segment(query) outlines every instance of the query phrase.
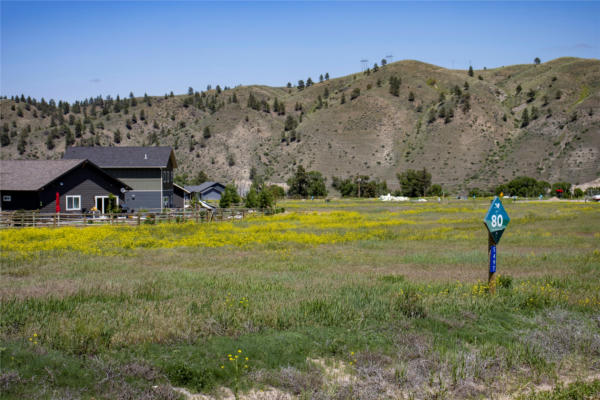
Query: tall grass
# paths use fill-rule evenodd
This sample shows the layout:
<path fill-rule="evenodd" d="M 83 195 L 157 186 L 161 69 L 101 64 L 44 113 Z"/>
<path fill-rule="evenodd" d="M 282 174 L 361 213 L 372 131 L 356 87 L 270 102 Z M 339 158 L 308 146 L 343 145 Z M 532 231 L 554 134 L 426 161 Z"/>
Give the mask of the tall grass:
<path fill-rule="evenodd" d="M 319 213 L 306 208 L 314 203 L 291 202 L 296 213 L 216 225 L 172 224 L 135 228 L 2 230 L 0 358 L 6 397 L 51 397 L 50 393 L 94 398 L 114 398 L 116 392 L 131 393 L 134 398 L 172 396 L 168 390 L 148 391 L 152 386 L 181 385 L 195 391 L 212 391 L 222 385 L 244 389 L 269 383 L 307 397 L 365 397 L 367 393 L 390 393 L 489 396 L 497 382 L 505 382 L 504 390 L 510 393 L 526 382 L 559 381 L 561 377 L 584 374 L 599 368 L 600 265 L 598 207 L 594 205 L 506 203 L 512 221 L 498 248 L 499 285 L 494 296 L 487 289 L 487 237 L 481 221 L 488 203 L 387 205 L 370 201 L 322 203 Z M 355 379 L 342 384 L 313 377 L 321 367 L 313 359 L 338 360 Z M 253 361 L 239 374 L 225 367 L 229 355 L 239 349 Z M 115 384 L 107 388 L 102 382 L 111 375 Z M 319 382 L 317 388 L 304 382 Z"/>

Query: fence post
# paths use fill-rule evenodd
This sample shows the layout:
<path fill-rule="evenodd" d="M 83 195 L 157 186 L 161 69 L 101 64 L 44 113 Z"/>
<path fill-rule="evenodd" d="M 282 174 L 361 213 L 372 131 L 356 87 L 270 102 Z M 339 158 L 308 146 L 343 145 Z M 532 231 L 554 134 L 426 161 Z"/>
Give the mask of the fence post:
<path fill-rule="evenodd" d="M 57 225 L 57 217 L 56 212 L 53 216 L 53 227 L 56 227 Z"/>

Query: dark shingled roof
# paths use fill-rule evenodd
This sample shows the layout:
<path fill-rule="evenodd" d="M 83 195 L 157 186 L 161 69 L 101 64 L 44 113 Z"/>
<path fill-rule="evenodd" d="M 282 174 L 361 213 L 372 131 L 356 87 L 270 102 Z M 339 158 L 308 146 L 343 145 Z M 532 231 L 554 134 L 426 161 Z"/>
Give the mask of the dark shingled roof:
<path fill-rule="evenodd" d="M 174 169 L 177 165 L 173 151 L 171 147 L 162 147 L 155 146 L 151 147 L 67 147 L 63 159 L 88 159 L 102 168 L 166 168 L 171 158 Z"/>
<path fill-rule="evenodd" d="M 185 186 L 185 189 L 193 193 L 202 193 L 210 188 L 214 187 L 218 185 L 224 188 L 224 185 L 221 184 L 217 182 L 205 182 L 201 184 L 193 186 Z"/>
<path fill-rule="evenodd" d="M 0 160 L 0 190 L 9 191 L 37 191 L 77 167 L 86 162 L 102 174 L 115 181 L 127 189 L 132 189 L 117 179 L 113 178 L 93 163 L 83 159 L 61 160 Z"/>

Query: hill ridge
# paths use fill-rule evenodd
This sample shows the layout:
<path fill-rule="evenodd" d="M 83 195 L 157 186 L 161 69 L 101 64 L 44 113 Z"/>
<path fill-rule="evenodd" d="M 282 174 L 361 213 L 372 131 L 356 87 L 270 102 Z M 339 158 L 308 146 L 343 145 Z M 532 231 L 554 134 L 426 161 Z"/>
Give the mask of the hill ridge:
<path fill-rule="evenodd" d="M 600 60 L 564 57 L 536 65 L 521 64 L 474 71 L 472 77 L 464 70 L 451 70 L 416 60 L 402 60 L 371 70 L 318 82 L 305 89 L 259 85 L 218 88 L 192 94 L 138 97 L 122 99 L 89 99 L 66 106 L 61 102 L 54 107 L 38 102 L 5 99 L 1 101 L 2 123 L 1 159 L 60 158 L 66 145 L 130 145 L 157 144 L 174 146 L 180 167 L 176 173 L 191 176 L 202 170 L 212 179 L 247 184 L 252 166 L 275 183 L 285 182 L 298 164 L 323 173 L 327 178 L 366 175 L 386 181 L 390 187 L 398 186 L 394 175 L 405 170 L 426 168 L 432 172 L 434 183 L 441 183 L 448 189 L 462 191 L 474 187 L 487 188 L 521 175 L 552 181 L 565 180 L 575 184 L 595 180 L 600 174 Z"/>

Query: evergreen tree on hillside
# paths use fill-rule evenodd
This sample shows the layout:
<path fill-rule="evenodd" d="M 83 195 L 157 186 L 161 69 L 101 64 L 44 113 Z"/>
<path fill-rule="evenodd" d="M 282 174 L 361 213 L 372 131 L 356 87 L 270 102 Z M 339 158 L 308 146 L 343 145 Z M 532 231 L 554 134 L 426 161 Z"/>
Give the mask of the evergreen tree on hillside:
<path fill-rule="evenodd" d="M 328 71 L 325 75 L 325 80 L 329 80 L 330 78 Z"/>
<path fill-rule="evenodd" d="M 472 66 L 469 66 L 468 75 L 471 77 L 473 77 L 474 73 Z"/>
<path fill-rule="evenodd" d="M 528 126 L 529 122 L 529 114 L 527 108 L 525 108 L 522 113 L 521 120 L 521 128 Z"/>
<path fill-rule="evenodd" d="M 313 82 L 311 78 L 309 76 L 306 82 L 306 86 L 307 88 L 313 85 Z"/>
<path fill-rule="evenodd" d="M 288 115 L 285 122 L 284 129 L 286 131 L 290 131 L 296 128 L 298 124 L 297 120 L 292 116 L 290 115 Z"/>
<path fill-rule="evenodd" d="M 389 78 L 389 83 L 390 87 L 389 90 L 390 94 L 391 94 L 397 97 L 399 96 L 399 91 L 401 83 L 401 78 L 393 76 Z"/>
<path fill-rule="evenodd" d="M 319 77 L 319 82 L 323 82 L 324 78 L 323 74 L 322 73 Z"/>
<path fill-rule="evenodd" d="M 305 88 L 305 84 L 303 80 L 299 80 L 297 86 L 298 90 L 303 90 Z"/>

